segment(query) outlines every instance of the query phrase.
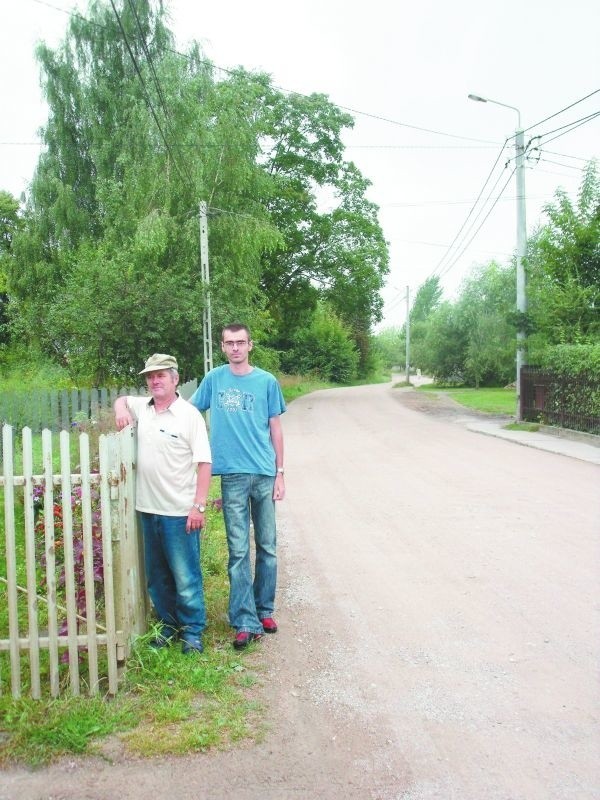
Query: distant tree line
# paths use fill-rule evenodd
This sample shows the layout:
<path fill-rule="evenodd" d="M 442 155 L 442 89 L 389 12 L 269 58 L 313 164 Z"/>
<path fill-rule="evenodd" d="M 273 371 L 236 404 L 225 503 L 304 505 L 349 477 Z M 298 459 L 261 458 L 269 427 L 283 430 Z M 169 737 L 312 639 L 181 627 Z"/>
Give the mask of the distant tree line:
<path fill-rule="evenodd" d="M 463 383 L 472 386 L 509 384 L 515 380 L 516 331 L 522 321 L 527 332 L 529 363 L 572 374 L 588 371 L 600 376 L 600 183 L 596 162 L 590 162 L 585 171 L 577 202 L 573 204 L 564 190 L 557 190 L 554 201 L 545 208 L 546 221 L 529 238 L 526 262 L 528 309 L 523 321 L 516 310 L 516 272 L 515 261 L 505 267 L 493 261 L 475 268 L 463 283 L 456 301 L 443 300 L 439 277 L 433 275 L 419 288 L 410 312 L 410 364 L 441 382 Z M 388 366 L 404 362 L 406 326 L 382 331 L 377 338 L 379 353 Z"/>

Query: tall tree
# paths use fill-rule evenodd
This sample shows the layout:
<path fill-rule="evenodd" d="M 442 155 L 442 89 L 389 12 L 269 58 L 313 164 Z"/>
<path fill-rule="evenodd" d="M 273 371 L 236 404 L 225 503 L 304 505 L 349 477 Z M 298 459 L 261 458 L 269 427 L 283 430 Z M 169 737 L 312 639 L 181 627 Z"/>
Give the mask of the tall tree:
<path fill-rule="evenodd" d="M 528 261 L 530 314 L 536 331 L 533 337 L 533 353 L 543 350 L 546 344 L 597 342 L 600 338 L 600 179 L 596 162 L 590 162 L 585 172 L 577 203 L 573 204 L 562 188 L 556 192 L 555 201 L 547 206 L 545 210 L 548 220 L 532 239 Z"/>
<path fill-rule="evenodd" d="M 340 133 L 352 120 L 321 96 L 288 96 L 273 87 L 269 78 L 239 70 L 219 82 L 196 44 L 184 55 L 175 52 L 162 1 L 121 0 L 115 4 L 92 0 L 86 17 L 72 16 L 64 43 L 56 51 L 41 45 L 38 52 L 50 114 L 44 133 L 46 145 L 34 177 L 22 232 L 16 236 L 9 276 L 11 303 L 23 337 L 38 337 L 41 346 L 82 379 L 98 381 L 128 377 L 139 361 L 139 353 L 156 349 L 176 351 L 186 375 L 201 371 L 200 321 L 206 297 L 199 279 L 198 203 L 208 201 L 212 310 L 215 329 L 233 318 L 243 318 L 274 346 L 290 345 L 299 329 L 309 325 L 318 299 L 327 299 L 367 352 L 369 327 L 382 313 L 378 292 L 387 269 L 387 250 L 377 219 L 377 209 L 365 199 L 368 183 L 353 165 L 344 161 Z M 335 197 L 334 209 L 324 213 L 320 207 L 323 190 Z"/>

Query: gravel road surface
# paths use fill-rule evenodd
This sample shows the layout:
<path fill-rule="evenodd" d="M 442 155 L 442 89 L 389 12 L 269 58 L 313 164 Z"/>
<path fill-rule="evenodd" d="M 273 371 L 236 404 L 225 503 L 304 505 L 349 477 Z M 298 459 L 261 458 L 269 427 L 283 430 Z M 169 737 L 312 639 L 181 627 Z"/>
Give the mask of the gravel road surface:
<path fill-rule="evenodd" d="M 279 634 L 266 638 L 248 658 L 263 668 L 264 681 L 258 693 L 268 707 L 268 731 L 263 743 L 185 758 L 139 761 L 116 746 L 104 759 L 70 759 L 42 771 L 9 770 L 0 775 L 0 800 L 221 800 L 293 800 L 297 798 L 381 800 L 598 800 L 600 796 L 599 572 L 600 560 L 600 470 L 597 465 L 471 432 L 466 428 L 469 413 L 388 384 L 317 392 L 293 402 L 285 416 L 287 499 L 278 507 L 280 526 Z"/>

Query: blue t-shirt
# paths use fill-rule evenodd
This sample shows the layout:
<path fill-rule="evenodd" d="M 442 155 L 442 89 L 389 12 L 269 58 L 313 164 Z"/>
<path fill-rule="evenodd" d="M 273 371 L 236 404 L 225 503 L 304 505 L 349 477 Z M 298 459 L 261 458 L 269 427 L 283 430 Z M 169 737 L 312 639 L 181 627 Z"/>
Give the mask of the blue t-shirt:
<path fill-rule="evenodd" d="M 210 410 L 210 440 L 212 455 L 212 473 L 216 475 L 239 473 L 275 476 L 276 472 L 275 454 L 270 435 L 269 420 L 285 412 L 286 406 L 278 381 L 271 373 L 256 367 L 244 375 L 235 375 L 228 364 L 215 368 L 206 374 L 189 401 L 201 411 Z"/>

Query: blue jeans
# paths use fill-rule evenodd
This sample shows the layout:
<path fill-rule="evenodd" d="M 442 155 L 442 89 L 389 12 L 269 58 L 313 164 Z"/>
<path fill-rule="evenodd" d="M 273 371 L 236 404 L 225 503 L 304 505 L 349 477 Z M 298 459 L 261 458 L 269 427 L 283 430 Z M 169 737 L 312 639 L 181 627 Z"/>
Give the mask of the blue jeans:
<path fill-rule="evenodd" d="M 162 634 L 166 637 L 179 635 L 184 639 L 192 640 L 200 637 L 206 625 L 206 617 L 200 561 L 200 531 L 186 532 L 186 517 L 172 517 L 139 512 L 144 539 L 144 552 L 148 591 L 159 621 L 164 625 Z"/>
<path fill-rule="evenodd" d="M 237 632 L 263 633 L 261 619 L 273 616 L 277 574 L 275 506 L 273 499 L 274 477 L 261 475 L 239 473 L 221 476 L 222 501 L 229 553 L 228 570 L 230 585 L 229 608 L 229 623 Z M 250 516 L 253 522 L 255 546 L 255 573 L 253 579 L 250 552 Z"/>

